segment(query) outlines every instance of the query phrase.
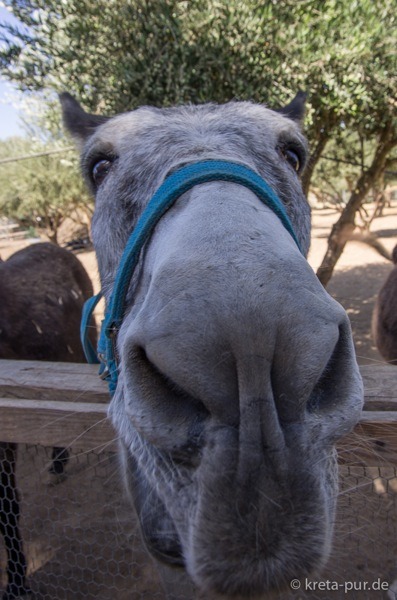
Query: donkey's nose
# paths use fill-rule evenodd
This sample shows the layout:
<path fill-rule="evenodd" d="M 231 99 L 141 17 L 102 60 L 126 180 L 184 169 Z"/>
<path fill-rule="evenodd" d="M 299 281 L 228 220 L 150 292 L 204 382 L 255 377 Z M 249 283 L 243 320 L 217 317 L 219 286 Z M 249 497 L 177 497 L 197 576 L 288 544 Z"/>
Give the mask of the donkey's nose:
<path fill-rule="evenodd" d="M 291 340 L 288 333 L 280 334 L 278 348 L 275 353 L 271 373 L 272 388 L 279 422 L 286 431 L 293 424 L 306 424 L 316 425 L 317 435 L 321 431 L 325 441 L 333 443 L 348 432 L 357 421 L 362 407 L 362 383 L 357 367 L 348 317 L 338 304 L 331 299 L 327 311 L 322 318 L 308 318 L 306 325 L 306 336 L 302 330 L 298 340 Z"/>
<path fill-rule="evenodd" d="M 178 268 L 163 271 L 151 284 L 145 301 L 135 316 L 126 336 L 122 357 L 126 387 L 135 391 L 134 396 L 125 394 L 127 412 L 133 420 L 135 426 L 158 444 L 160 436 L 168 448 L 170 443 L 169 430 L 173 433 L 173 447 L 182 447 L 189 439 L 199 439 L 208 420 L 217 425 L 239 428 L 246 405 L 258 406 L 256 421 L 261 423 L 262 435 L 266 443 L 276 439 L 276 428 L 315 420 L 328 422 L 323 434 L 331 440 L 350 429 L 352 421 L 357 419 L 356 408 L 361 406 L 361 386 L 357 373 L 349 322 L 343 309 L 319 287 L 315 295 L 311 287 L 303 285 L 299 291 L 299 310 L 296 309 L 295 297 L 287 290 L 281 302 L 277 303 L 255 283 L 245 283 L 248 293 L 243 303 L 239 297 L 239 289 L 224 294 L 223 303 L 211 299 L 215 285 L 205 292 L 186 286 L 171 297 L 157 293 L 164 281 L 178 290 Z M 218 273 L 213 267 L 210 278 L 216 281 Z M 262 418 L 261 402 L 268 417 Z M 341 417 L 346 425 L 341 428 Z M 269 419 L 271 405 L 273 417 Z M 161 422 L 164 430 L 159 434 Z"/>

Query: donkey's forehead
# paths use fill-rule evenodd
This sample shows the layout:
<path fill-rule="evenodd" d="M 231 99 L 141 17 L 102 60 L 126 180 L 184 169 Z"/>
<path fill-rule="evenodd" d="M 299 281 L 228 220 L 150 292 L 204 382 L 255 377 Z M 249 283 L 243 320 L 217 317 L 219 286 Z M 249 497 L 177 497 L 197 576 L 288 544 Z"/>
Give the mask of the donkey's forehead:
<path fill-rule="evenodd" d="M 204 143 L 206 135 L 221 135 L 230 139 L 243 133 L 253 137 L 260 143 L 260 139 L 270 142 L 280 137 L 289 136 L 298 137 L 303 143 L 303 138 L 299 125 L 283 115 L 259 105 L 248 102 L 232 102 L 224 105 L 206 104 L 198 106 L 188 105 L 172 108 L 159 109 L 150 107 L 143 107 L 114 117 L 98 128 L 87 144 L 87 149 L 102 144 L 116 148 L 121 151 L 130 144 L 133 137 L 139 138 L 143 135 L 150 133 L 152 141 L 157 135 L 160 139 L 166 134 L 171 142 L 173 137 L 180 140 L 186 139 L 190 140 L 199 139 Z"/>

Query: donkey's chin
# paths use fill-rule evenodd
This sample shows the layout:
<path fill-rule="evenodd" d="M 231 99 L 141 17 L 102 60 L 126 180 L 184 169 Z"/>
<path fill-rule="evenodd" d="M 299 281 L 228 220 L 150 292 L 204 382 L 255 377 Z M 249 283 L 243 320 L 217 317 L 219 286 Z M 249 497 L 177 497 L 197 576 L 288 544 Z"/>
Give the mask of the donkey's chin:
<path fill-rule="evenodd" d="M 141 450 L 139 462 L 125 447 L 124 465 L 128 486 L 139 521 L 145 546 L 154 558 L 173 567 L 184 567 L 195 585 L 209 597 L 271 598 L 273 594 L 289 587 L 292 580 L 307 576 L 322 568 L 328 557 L 331 544 L 334 515 L 334 500 L 337 495 L 334 478 L 326 475 L 334 470 L 334 456 L 329 457 L 328 468 L 323 468 L 323 477 L 321 483 L 305 470 L 292 480 L 292 485 L 284 486 L 285 497 L 268 498 L 269 489 L 263 472 L 258 474 L 258 481 L 251 487 L 258 492 L 250 499 L 234 488 L 232 482 L 218 471 L 218 476 L 225 486 L 222 493 L 205 477 L 205 482 L 200 476 L 201 468 L 185 469 L 173 464 L 164 469 L 164 461 L 159 465 L 147 444 Z M 151 471 L 157 472 L 156 483 L 146 474 Z M 144 468 L 149 462 L 153 463 L 150 470 Z M 250 497 L 252 491 L 245 490 Z"/>
<path fill-rule="evenodd" d="M 332 527 L 317 519 L 305 519 L 302 515 L 302 522 L 288 538 L 281 539 L 278 547 L 255 547 L 255 543 L 248 547 L 237 539 L 233 547 L 225 541 L 223 554 L 218 544 L 218 552 L 205 541 L 202 545 L 198 543 L 190 549 L 185 549 L 186 569 L 196 586 L 207 593 L 209 597 L 270 598 L 284 589 L 290 589 L 291 581 L 304 578 L 320 571 L 329 557 L 332 534 Z M 230 523 L 230 528 L 238 531 L 242 524 Z M 251 531 L 251 536 L 259 538 L 260 532 Z"/>
<path fill-rule="evenodd" d="M 318 534 L 309 536 L 302 534 L 301 547 L 292 547 L 288 544 L 273 555 L 261 556 L 252 548 L 241 547 L 238 554 L 232 560 L 230 554 L 214 557 L 210 549 L 204 553 L 200 553 L 192 564 L 187 563 L 186 568 L 191 578 L 199 589 L 207 593 L 209 597 L 232 598 L 269 599 L 283 590 L 291 589 L 291 581 L 298 579 L 302 579 L 320 571 L 328 559 L 329 551 L 328 534 L 319 529 Z M 312 545 L 309 552 L 305 545 L 310 543 Z"/>

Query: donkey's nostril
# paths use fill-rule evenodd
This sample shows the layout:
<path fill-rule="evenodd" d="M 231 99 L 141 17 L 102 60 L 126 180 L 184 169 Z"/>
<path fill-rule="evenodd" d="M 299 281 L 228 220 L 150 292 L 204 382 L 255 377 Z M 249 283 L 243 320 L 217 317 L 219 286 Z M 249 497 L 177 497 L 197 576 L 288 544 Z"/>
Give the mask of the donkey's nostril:
<path fill-rule="evenodd" d="M 157 366 L 149 351 L 139 344 L 133 343 L 125 355 L 125 377 L 127 388 L 134 388 L 134 394 L 126 394 L 124 398 L 126 412 L 135 428 L 151 444 L 171 458 L 175 463 L 196 466 L 200 458 L 201 449 L 205 442 L 205 424 L 210 414 L 202 402 L 173 381 L 164 370 Z"/>
<path fill-rule="evenodd" d="M 148 354 L 146 350 L 141 346 L 135 346 L 129 355 L 130 359 L 130 364 L 141 382 L 144 383 L 146 377 L 152 376 L 159 384 L 161 392 L 169 394 L 176 403 L 194 405 L 199 412 L 206 418 L 210 414 L 201 401 L 185 390 L 179 385 L 166 373 L 158 367 Z"/>
<path fill-rule="evenodd" d="M 344 322 L 339 327 L 339 337 L 329 360 L 319 379 L 314 387 L 307 404 L 307 411 L 313 413 L 323 411 L 330 411 L 339 405 L 346 396 L 343 378 L 344 364 L 348 361 L 351 350 L 349 342 L 349 324 Z"/>

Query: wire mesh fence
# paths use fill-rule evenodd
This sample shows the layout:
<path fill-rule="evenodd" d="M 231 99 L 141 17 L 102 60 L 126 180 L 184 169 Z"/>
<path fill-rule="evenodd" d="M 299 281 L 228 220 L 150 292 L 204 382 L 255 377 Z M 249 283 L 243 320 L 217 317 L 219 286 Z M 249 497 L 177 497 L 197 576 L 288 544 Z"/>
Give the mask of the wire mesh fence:
<path fill-rule="evenodd" d="M 27 562 L 27 574 L 32 600 L 106 600 L 165 599 L 154 564 L 142 547 L 136 522 L 121 485 L 117 456 L 110 452 L 72 452 L 64 474 L 49 474 L 53 449 L 30 445 L 20 445 L 18 449 L 17 479 L 21 500 L 20 528 Z M 282 594 L 283 599 L 335 600 L 340 598 L 363 599 L 393 599 L 397 586 L 397 468 L 392 466 L 372 467 L 350 467 L 343 464 L 340 469 L 341 486 L 333 552 L 330 562 L 319 578 L 300 582 L 299 591 Z M 6 556 L 3 540 L 0 540 L 1 585 L 0 596 L 6 584 L 5 570 Z M 365 581 L 372 588 L 362 589 Z"/>
<path fill-rule="evenodd" d="M 52 448 L 20 445 L 18 449 L 17 480 L 21 499 L 20 506 L 20 527 L 27 563 L 27 580 L 34 600 L 124 600 L 147 598 L 164 598 L 151 560 L 142 548 L 137 527 L 121 487 L 117 458 L 114 453 L 81 452 L 71 453 L 64 475 L 50 475 Z M 0 566 L 5 567 L 6 555 L 0 540 Z M 4 571 L 2 567 L 2 587 L 6 584 Z"/>
<path fill-rule="evenodd" d="M 356 466 L 340 465 L 340 491 L 335 526 L 334 543 L 331 558 L 319 576 L 305 579 L 299 582 L 299 589 L 294 593 L 283 595 L 283 599 L 336 600 L 349 598 L 349 600 L 397 600 L 397 470 L 395 466 Z"/>

